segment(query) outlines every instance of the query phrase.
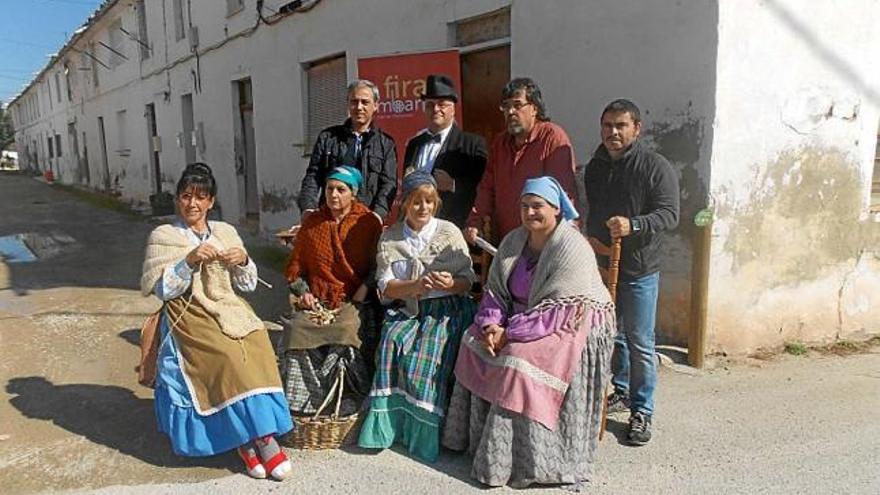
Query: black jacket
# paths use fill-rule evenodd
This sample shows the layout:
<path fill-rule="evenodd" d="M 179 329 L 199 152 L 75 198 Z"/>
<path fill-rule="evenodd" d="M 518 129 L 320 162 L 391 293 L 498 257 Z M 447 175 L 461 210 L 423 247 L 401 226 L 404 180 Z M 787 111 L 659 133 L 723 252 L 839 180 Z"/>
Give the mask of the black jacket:
<path fill-rule="evenodd" d="M 658 272 L 660 268 L 662 240 L 665 231 L 673 229 L 678 225 L 680 195 L 677 174 L 664 157 L 646 148 L 638 139 L 618 161 L 612 161 L 604 145 L 600 145 L 585 170 L 584 177 L 588 210 L 587 225 L 588 235 L 596 237 L 607 245 L 610 241 L 610 234 L 605 222 L 613 216 L 623 216 L 631 219 L 636 218 L 641 224 L 641 230 L 622 239 L 621 271 L 625 276 L 638 277 Z"/>
<path fill-rule="evenodd" d="M 455 223 L 458 227 L 463 228 L 475 200 L 477 186 L 485 169 L 488 153 L 485 140 L 481 136 L 467 132 L 463 132 L 457 125 L 453 125 L 436 158 L 432 170 L 445 170 L 455 181 L 455 192 L 441 192 L 442 207 L 437 216 Z M 407 167 L 413 164 L 421 147 L 429 138 L 428 133 L 422 133 L 411 139 L 407 144 L 405 152 L 404 163 Z"/>
<path fill-rule="evenodd" d="M 350 119 L 341 125 L 333 126 L 323 130 L 317 137 L 298 197 L 298 205 L 301 211 L 318 208 L 322 203 L 325 180 L 330 170 L 341 165 L 356 165 L 363 175 L 364 183 L 358 192 L 358 199 L 374 212 L 383 217 L 387 214 L 396 194 L 397 178 L 396 145 L 390 136 L 374 125 L 364 134 L 360 158 L 356 164 L 354 159 L 355 143 L 355 136 L 350 127 Z"/>

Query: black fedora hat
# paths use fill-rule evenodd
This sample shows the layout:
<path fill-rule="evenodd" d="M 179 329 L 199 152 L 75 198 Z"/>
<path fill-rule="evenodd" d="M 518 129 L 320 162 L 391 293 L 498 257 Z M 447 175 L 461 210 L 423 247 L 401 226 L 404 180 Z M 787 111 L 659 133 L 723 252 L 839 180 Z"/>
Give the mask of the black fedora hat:
<path fill-rule="evenodd" d="M 449 76 L 441 74 L 432 74 L 427 76 L 425 92 L 421 95 L 421 99 L 426 99 L 430 98 L 439 99 L 448 99 L 454 102 L 458 102 L 458 95 L 456 91 L 452 80 Z"/>

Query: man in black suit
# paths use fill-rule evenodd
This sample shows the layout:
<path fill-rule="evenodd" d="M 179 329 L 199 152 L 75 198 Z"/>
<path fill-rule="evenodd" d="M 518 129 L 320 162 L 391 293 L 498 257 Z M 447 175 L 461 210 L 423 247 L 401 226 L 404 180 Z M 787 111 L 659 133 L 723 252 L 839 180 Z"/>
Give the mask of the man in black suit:
<path fill-rule="evenodd" d="M 431 171 L 437 183 L 443 206 L 437 216 L 450 221 L 463 228 L 474 201 L 477 186 L 484 172 L 488 153 L 485 141 L 481 136 L 463 131 L 455 124 L 455 104 L 459 99 L 451 78 L 445 75 L 429 75 L 426 80 L 425 92 L 421 97 L 425 104 L 424 109 L 428 127 L 407 143 L 404 160 L 406 172 L 422 168 Z"/>

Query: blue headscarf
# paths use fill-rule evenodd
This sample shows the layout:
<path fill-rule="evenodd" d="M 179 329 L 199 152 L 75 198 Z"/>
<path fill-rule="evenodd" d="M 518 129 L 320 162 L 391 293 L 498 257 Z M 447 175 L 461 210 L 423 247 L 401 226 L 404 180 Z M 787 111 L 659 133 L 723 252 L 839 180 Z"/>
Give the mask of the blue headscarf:
<path fill-rule="evenodd" d="M 402 183 L 402 193 L 404 198 L 408 196 L 414 190 L 423 185 L 431 185 L 436 189 L 437 185 L 435 180 L 432 175 L 427 169 L 421 168 L 411 172 L 404 177 Z"/>
<path fill-rule="evenodd" d="M 345 165 L 343 166 L 339 166 L 333 169 L 327 176 L 327 180 L 333 179 L 344 183 L 350 187 L 350 188 L 355 196 L 361 186 L 363 180 L 361 172 L 355 167 Z"/>
<path fill-rule="evenodd" d="M 528 178 L 520 197 L 530 194 L 539 196 L 555 207 L 559 208 L 562 214 L 563 220 L 572 220 L 578 218 L 579 214 L 563 188 L 555 178 L 547 176 L 529 179 Z"/>

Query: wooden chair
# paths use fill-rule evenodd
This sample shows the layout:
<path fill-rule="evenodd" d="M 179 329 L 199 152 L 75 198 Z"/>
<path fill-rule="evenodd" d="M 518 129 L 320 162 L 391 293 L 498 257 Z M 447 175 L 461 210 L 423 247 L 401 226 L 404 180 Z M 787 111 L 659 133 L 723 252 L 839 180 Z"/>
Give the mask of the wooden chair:
<path fill-rule="evenodd" d="M 618 284 L 621 252 L 621 239 L 618 237 L 612 239 L 611 246 L 607 246 L 597 239 L 589 236 L 588 241 L 597 256 L 609 257 L 608 269 L 599 267 L 600 274 L 605 284 L 609 291 L 612 302 L 616 302 L 616 293 Z M 606 386 L 603 403 L 601 426 L 599 436 L 600 441 L 603 439 L 606 427 L 608 408 L 608 386 Z"/>
<path fill-rule="evenodd" d="M 589 236 L 588 241 L 597 256 L 609 257 L 608 269 L 600 267 L 599 269 L 602 279 L 609 291 L 612 302 L 616 302 L 616 293 L 619 276 L 619 269 L 621 253 L 621 238 L 613 238 L 611 246 L 607 246 L 597 239 Z"/>
<path fill-rule="evenodd" d="M 493 256 L 488 252 L 484 250 L 475 248 L 471 248 L 471 253 L 474 269 L 479 278 L 479 286 L 472 287 L 471 294 L 475 300 L 479 301 L 489 276 L 489 269 Z M 491 218 L 487 216 L 483 218 L 482 237 L 489 242 L 492 243 L 491 226 Z"/>

